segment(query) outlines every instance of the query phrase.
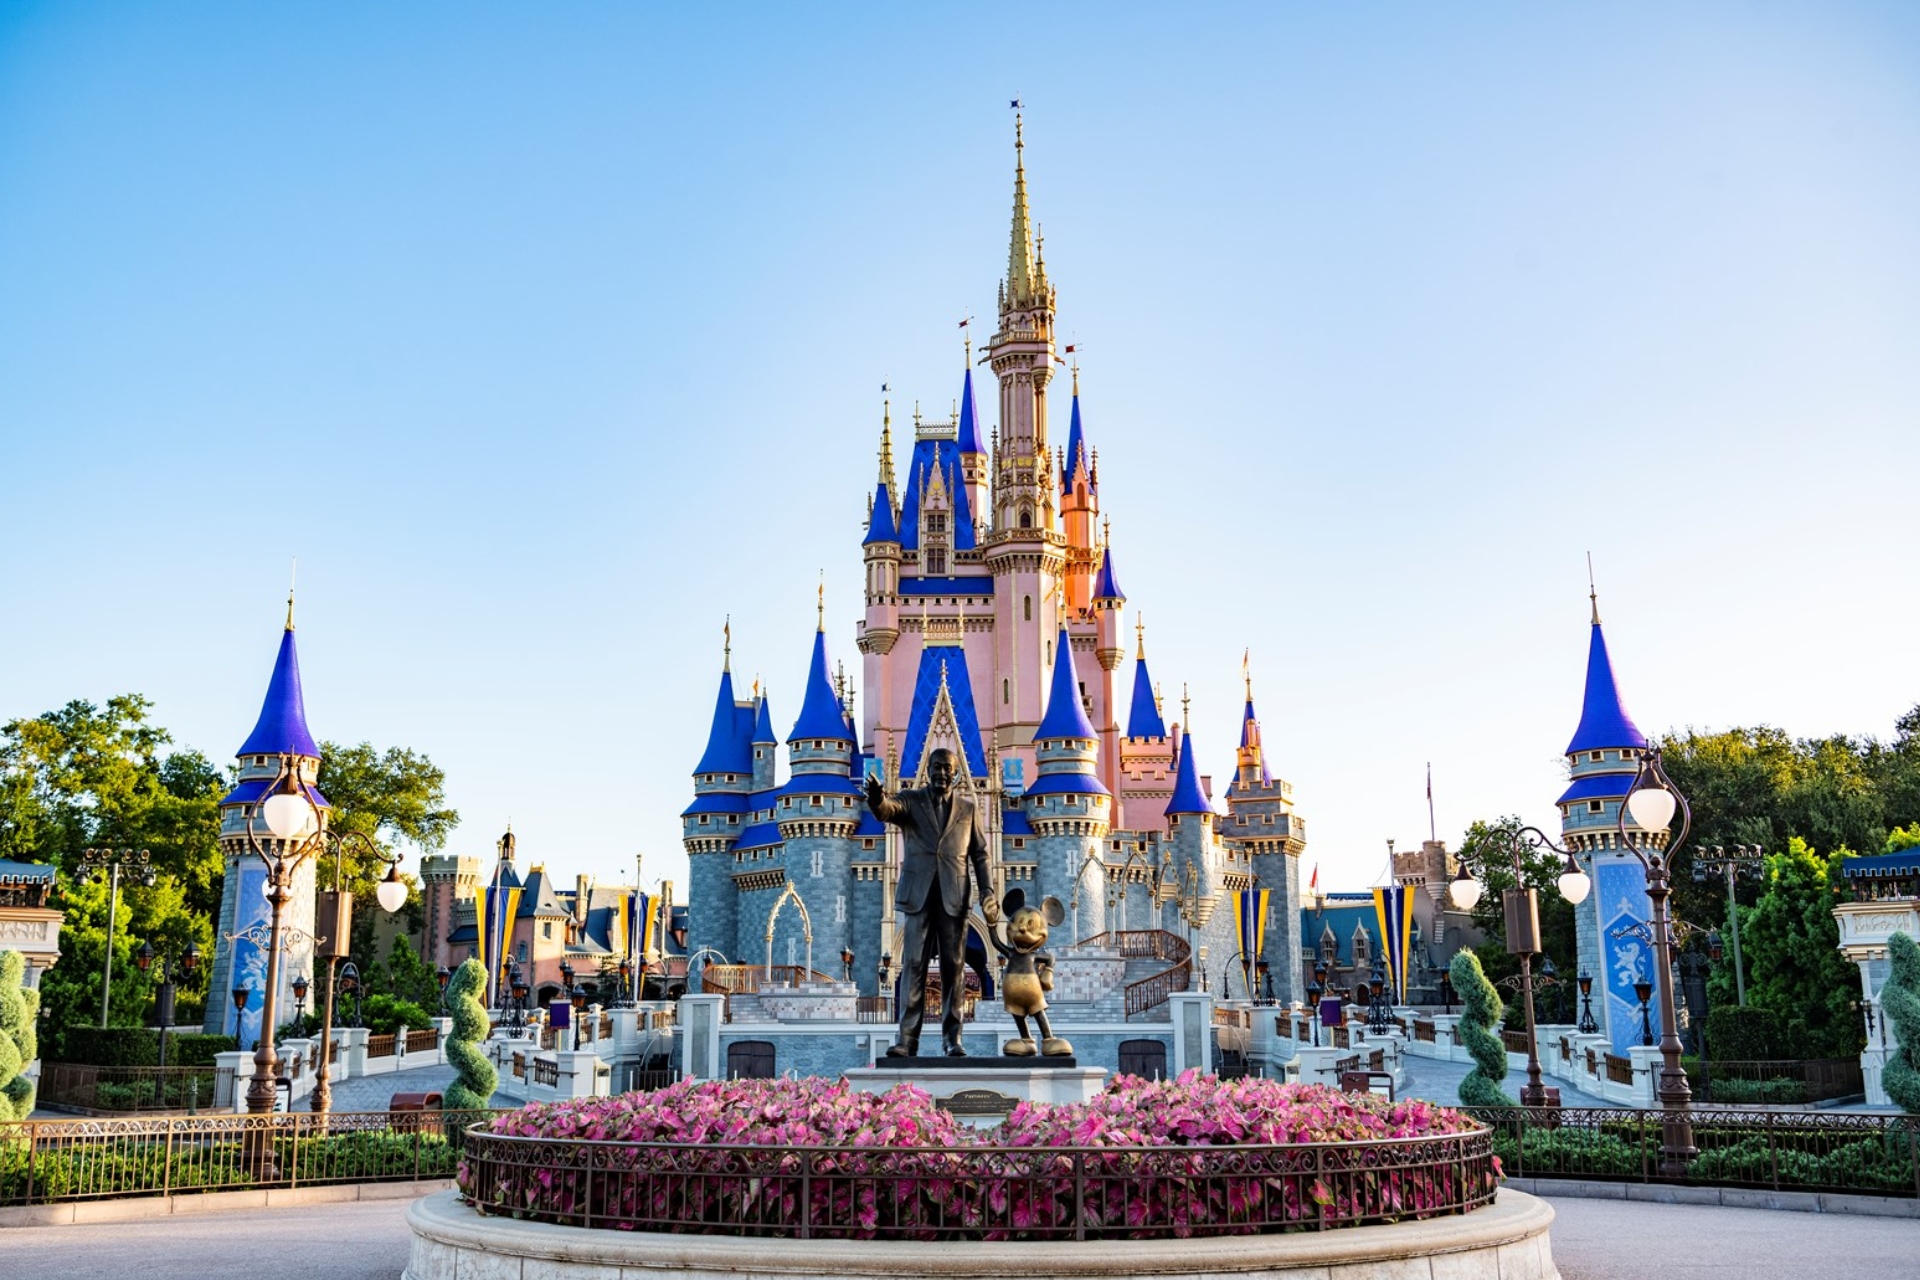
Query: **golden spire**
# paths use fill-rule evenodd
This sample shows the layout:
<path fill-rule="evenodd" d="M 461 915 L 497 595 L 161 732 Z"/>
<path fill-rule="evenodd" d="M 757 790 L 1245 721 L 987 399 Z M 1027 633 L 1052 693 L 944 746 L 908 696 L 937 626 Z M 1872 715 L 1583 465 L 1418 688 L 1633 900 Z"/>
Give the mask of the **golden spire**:
<path fill-rule="evenodd" d="M 824 572 L 823 568 L 820 572 L 820 582 L 817 588 L 817 628 L 818 632 L 824 632 Z"/>
<path fill-rule="evenodd" d="M 1597 606 L 1597 591 L 1595 587 L 1591 551 L 1586 553 L 1589 572 L 1591 615 L 1591 624 L 1596 626 L 1600 624 Z"/>
<path fill-rule="evenodd" d="M 1250 668 L 1250 648 L 1243 651 L 1243 679 L 1245 684 L 1246 698 L 1250 704 L 1252 698 Z"/>
<path fill-rule="evenodd" d="M 297 577 L 297 557 L 292 560 L 290 570 L 289 591 L 287 605 L 287 613 L 285 625 L 285 630 L 290 631 L 295 629 L 294 613 L 295 581 Z"/>
<path fill-rule="evenodd" d="M 1183 681 L 1182 692 L 1182 734 L 1190 734 L 1190 697 L 1187 684 Z"/>
<path fill-rule="evenodd" d="M 1143 612 L 1136 610 L 1137 660 L 1144 661 L 1144 625 Z"/>
<path fill-rule="evenodd" d="M 1016 110 L 1016 170 L 1006 291 L 1009 305 L 1022 306 L 1034 295 L 1034 246 L 1029 214 L 1023 155 L 1024 146 L 1022 115 Z"/>
<path fill-rule="evenodd" d="M 883 433 L 879 456 L 879 481 L 888 487 L 889 497 L 894 493 L 894 463 L 890 424 L 890 401 L 883 397 Z"/>
<path fill-rule="evenodd" d="M 730 672 L 730 653 L 731 649 L 730 638 L 730 615 L 727 616 L 723 626 L 723 672 Z"/>

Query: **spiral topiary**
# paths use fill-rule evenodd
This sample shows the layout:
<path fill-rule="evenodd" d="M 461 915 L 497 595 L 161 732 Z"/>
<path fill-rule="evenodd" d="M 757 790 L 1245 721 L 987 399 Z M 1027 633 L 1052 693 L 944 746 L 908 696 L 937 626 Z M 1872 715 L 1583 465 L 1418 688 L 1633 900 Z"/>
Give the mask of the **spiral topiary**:
<path fill-rule="evenodd" d="M 1890 1100 L 1910 1114 L 1920 1114 L 1920 944 L 1904 933 L 1894 933 L 1888 939 L 1890 974 L 1879 995 L 1883 1015 L 1895 1030 L 1900 1044 L 1888 1054 L 1883 1070 L 1882 1084 Z"/>
<path fill-rule="evenodd" d="M 497 1069 L 478 1048 L 489 1031 L 489 1016 L 479 997 L 486 984 L 486 971 L 477 960 L 467 959 L 454 973 L 448 984 L 447 995 L 452 1015 L 452 1033 L 446 1045 L 446 1053 L 459 1075 L 443 1091 L 443 1111 L 471 1111 L 487 1108 L 498 1083 Z"/>
<path fill-rule="evenodd" d="M 24 988 L 24 959 L 18 951 L 0 951 L 0 1120 L 24 1120 L 33 1112 L 37 1086 L 24 1072 L 37 1055 L 36 1019 L 40 992 Z"/>
<path fill-rule="evenodd" d="M 1449 965 L 1450 983 L 1464 1005 L 1458 1026 L 1459 1037 L 1475 1065 L 1458 1086 L 1461 1105 L 1484 1107 L 1506 1107 L 1518 1105 L 1516 1100 L 1498 1087 L 1509 1071 L 1504 1043 L 1491 1029 L 1500 1024 L 1505 1007 L 1474 953 L 1463 950 L 1454 955 Z"/>

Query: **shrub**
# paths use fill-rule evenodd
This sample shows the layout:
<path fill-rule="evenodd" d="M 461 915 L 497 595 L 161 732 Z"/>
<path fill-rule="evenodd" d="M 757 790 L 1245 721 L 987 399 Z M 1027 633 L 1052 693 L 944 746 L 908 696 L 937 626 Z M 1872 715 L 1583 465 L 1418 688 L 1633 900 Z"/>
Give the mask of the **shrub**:
<path fill-rule="evenodd" d="M 1920 945 L 1906 934 L 1897 932 L 1889 936 L 1890 974 L 1880 993 L 1884 1018 L 1892 1024 L 1900 1045 L 1888 1055 L 1882 1076 L 1883 1086 L 1892 1101 L 1910 1114 L 1920 1114 Z"/>
<path fill-rule="evenodd" d="M 1754 1061 L 1773 1059 L 1782 1041 L 1780 1021 L 1775 1011 L 1754 1006 L 1729 1005 L 1710 1009 L 1707 1019 L 1707 1041 L 1713 1057 L 1729 1061 Z"/>
<path fill-rule="evenodd" d="M 1806 1102 L 1806 1087 L 1802 1081 L 1789 1077 L 1775 1077 L 1759 1080 L 1711 1077 L 1710 1090 L 1712 1102 L 1724 1104 L 1797 1104 Z"/>
<path fill-rule="evenodd" d="M 158 1064 L 158 1032 L 150 1028 L 71 1026 L 64 1030 L 62 1061 L 105 1067 L 153 1066 Z"/>
<path fill-rule="evenodd" d="M 39 1001 L 38 992 L 24 988 L 24 958 L 17 950 L 0 951 L 0 1120 L 26 1119 L 34 1108 L 36 1089 L 34 1083 L 25 1073 L 28 1065 L 37 1055 L 36 1017 Z"/>
<path fill-rule="evenodd" d="M 1491 1030 L 1500 1023 L 1504 1005 L 1492 984 L 1487 979 L 1476 955 L 1465 950 L 1455 953 L 1449 967 L 1450 982 L 1464 1006 L 1458 1025 L 1459 1037 L 1475 1064 L 1457 1089 L 1462 1105 L 1484 1107 L 1517 1105 L 1516 1100 L 1498 1086 L 1509 1070 L 1504 1044 Z"/>
<path fill-rule="evenodd" d="M 497 1070 L 478 1047 L 489 1031 L 489 1017 L 479 998 L 486 985 L 486 971 L 476 960 L 468 959 L 457 969 L 450 980 L 447 992 L 449 1007 L 452 1011 L 452 1028 L 445 1047 L 446 1054 L 459 1073 L 443 1092 L 443 1109 L 449 1111 L 476 1111 L 488 1107 L 498 1082 Z"/>
<path fill-rule="evenodd" d="M 377 994 L 367 998 L 363 1007 L 364 1023 L 372 1033 L 381 1035 L 394 1034 L 403 1029 L 426 1029 L 432 1025 L 430 1015 L 418 1004 L 389 995 Z"/>

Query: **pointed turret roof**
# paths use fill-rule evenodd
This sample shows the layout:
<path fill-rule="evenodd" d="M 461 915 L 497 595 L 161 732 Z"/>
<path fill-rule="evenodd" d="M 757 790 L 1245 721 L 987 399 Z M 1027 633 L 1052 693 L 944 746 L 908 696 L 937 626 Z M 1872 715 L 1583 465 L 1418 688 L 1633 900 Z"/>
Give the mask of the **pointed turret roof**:
<path fill-rule="evenodd" d="M 755 723 L 752 738 L 752 744 L 777 744 L 779 740 L 772 726 L 769 697 L 764 693 L 758 696 Z"/>
<path fill-rule="evenodd" d="M 1127 734 L 1129 738 L 1167 738 L 1167 730 L 1155 695 L 1144 652 L 1144 625 L 1138 623 L 1138 644 Z"/>
<path fill-rule="evenodd" d="M 1085 469 L 1089 492 L 1097 492 L 1097 484 L 1093 475 L 1091 454 L 1087 446 L 1082 421 L 1076 371 L 1076 384 L 1071 403 L 1070 427 L 1062 466 L 1061 487 L 1063 494 L 1071 491 L 1073 478 L 1077 471 Z"/>
<path fill-rule="evenodd" d="M 723 665 L 707 746 L 694 771 L 696 775 L 727 772 L 748 774 L 752 772 L 751 744 L 741 732 L 740 713 L 735 701 L 730 666 Z"/>
<path fill-rule="evenodd" d="M 1073 661 L 1070 640 L 1067 630 L 1063 627 L 1059 630 L 1049 700 L 1046 712 L 1034 735 L 1034 741 L 1064 738 L 1093 739 L 1097 737 L 1083 707 Z"/>
<path fill-rule="evenodd" d="M 288 615 L 260 715 L 255 726 L 237 753 L 242 756 L 253 754 L 281 754 L 318 758 L 320 751 L 307 726 L 290 599 Z"/>
<path fill-rule="evenodd" d="M 1645 737 L 1627 714 L 1622 704 L 1597 610 L 1596 602 L 1591 621 L 1589 654 L 1581 720 L 1566 749 L 1567 754 L 1599 748 L 1644 748 L 1647 744 Z"/>
<path fill-rule="evenodd" d="M 1092 598 L 1096 600 L 1122 600 L 1126 598 L 1117 581 L 1114 571 L 1110 545 L 1103 547 L 1101 565 L 1095 580 Z"/>
<path fill-rule="evenodd" d="M 900 541 L 898 529 L 894 517 L 890 492 L 887 483 L 883 481 L 876 486 L 867 534 L 863 541 L 863 546 L 885 543 L 896 543 Z"/>
<path fill-rule="evenodd" d="M 970 366 L 964 371 L 962 396 L 960 400 L 957 445 L 960 453 L 986 453 L 978 428 Z"/>
<path fill-rule="evenodd" d="M 801 711 L 789 735 L 788 741 L 811 739 L 851 741 L 843 709 L 835 692 L 826 651 L 823 627 L 816 631 Z"/>
<path fill-rule="evenodd" d="M 1191 732 L 1183 732 L 1180 742 L 1179 758 L 1175 788 L 1164 811 L 1169 816 L 1179 814 L 1215 814 L 1199 783 Z"/>

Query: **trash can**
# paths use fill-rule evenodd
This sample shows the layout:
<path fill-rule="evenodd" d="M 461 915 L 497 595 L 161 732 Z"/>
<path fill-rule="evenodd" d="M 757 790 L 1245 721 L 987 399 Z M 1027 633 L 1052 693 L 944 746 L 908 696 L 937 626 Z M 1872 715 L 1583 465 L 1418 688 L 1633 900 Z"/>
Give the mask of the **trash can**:
<path fill-rule="evenodd" d="M 391 1095 L 389 1104 L 390 1128 L 397 1132 L 414 1132 L 425 1127 L 438 1127 L 443 1095 L 439 1092 L 398 1092 Z M 434 1114 L 432 1120 L 427 1122 L 425 1115 L 428 1111 Z"/>

